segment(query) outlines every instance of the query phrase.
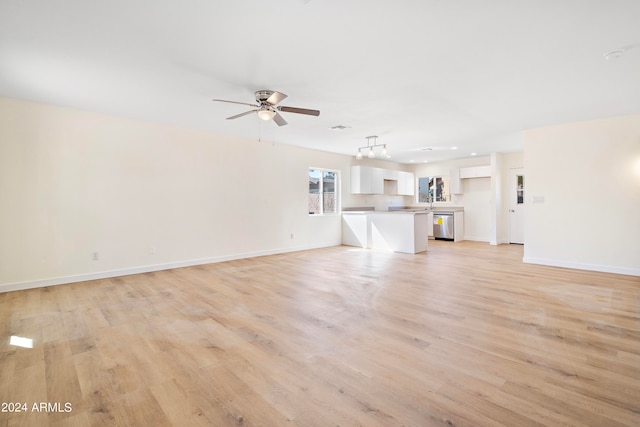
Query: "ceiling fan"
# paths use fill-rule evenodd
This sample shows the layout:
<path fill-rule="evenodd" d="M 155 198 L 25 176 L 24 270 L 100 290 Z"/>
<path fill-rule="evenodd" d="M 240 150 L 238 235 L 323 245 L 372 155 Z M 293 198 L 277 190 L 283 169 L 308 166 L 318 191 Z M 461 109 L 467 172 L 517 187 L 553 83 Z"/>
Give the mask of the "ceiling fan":
<path fill-rule="evenodd" d="M 213 101 L 230 103 L 250 106 L 256 108 L 227 118 L 229 120 L 235 119 L 252 113 L 257 112 L 258 116 L 263 120 L 273 120 L 279 127 L 287 124 L 285 120 L 278 112 L 284 112 L 302 114 L 315 116 L 319 116 L 320 112 L 317 110 L 283 106 L 277 105 L 288 96 L 287 95 L 276 91 L 264 90 L 255 91 L 256 104 L 218 99 L 213 99 Z"/>

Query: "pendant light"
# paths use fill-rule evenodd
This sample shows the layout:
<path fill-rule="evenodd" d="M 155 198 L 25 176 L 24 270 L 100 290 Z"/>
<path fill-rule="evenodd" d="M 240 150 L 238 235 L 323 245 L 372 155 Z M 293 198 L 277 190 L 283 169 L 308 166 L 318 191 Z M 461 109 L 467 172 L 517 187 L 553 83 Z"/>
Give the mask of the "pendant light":
<path fill-rule="evenodd" d="M 375 136 L 370 136 L 366 137 L 367 141 L 367 146 L 359 147 L 355 158 L 359 160 L 363 158 L 362 150 L 367 149 L 367 157 L 371 159 L 376 158 L 376 154 L 374 149 L 381 147 L 380 155 L 383 159 L 389 157 L 387 154 L 387 144 L 377 144 L 377 138 L 379 137 Z"/>

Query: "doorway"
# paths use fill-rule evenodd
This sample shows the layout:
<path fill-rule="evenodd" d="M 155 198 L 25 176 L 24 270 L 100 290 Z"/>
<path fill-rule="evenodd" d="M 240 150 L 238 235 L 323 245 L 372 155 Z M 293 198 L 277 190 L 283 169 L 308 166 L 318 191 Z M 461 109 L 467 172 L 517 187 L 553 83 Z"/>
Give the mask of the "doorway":
<path fill-rule="evenodd" d="M 509 242 L 516 244 L 524 244 L 524 214 L 525 192 L 525 181 L 524 168 L 511 168 L 509 176 Z"/>

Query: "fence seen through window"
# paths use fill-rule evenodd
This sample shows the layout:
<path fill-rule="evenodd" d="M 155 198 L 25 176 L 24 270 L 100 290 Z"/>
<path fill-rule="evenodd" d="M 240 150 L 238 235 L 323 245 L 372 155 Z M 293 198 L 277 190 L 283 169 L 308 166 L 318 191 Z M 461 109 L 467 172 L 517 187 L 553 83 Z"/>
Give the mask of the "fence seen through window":
<path fill-rule="evenodd" d="M 339 172 L 335 171 L 315 168 L 309 168 L 309 190 L 308 213 L 311 215 L 334 214 L 338 212 L 338 184 Z"/>

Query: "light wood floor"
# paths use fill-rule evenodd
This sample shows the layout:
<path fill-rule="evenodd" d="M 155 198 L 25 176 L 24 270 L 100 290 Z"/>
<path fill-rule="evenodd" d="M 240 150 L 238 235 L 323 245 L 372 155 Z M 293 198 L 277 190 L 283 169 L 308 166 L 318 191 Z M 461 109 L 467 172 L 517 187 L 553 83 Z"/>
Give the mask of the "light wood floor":
<path fill-rule="evenodd" d="M 28 403 L 27 413 L 0 413 L 0 426 L 28 425 L 125 426 L 255 426 L 636 426 L 640 425 L 640 278 L 521 264 L 523 247 L 472 242 L 430 242 L 429 253 L 414 255 L 382 253 L 347 247 L 337 247 L 10 293 L 0 294 L 0 402 Z M 71 404 L 71 412 L 33 412 L 32 405 L 41 402 Z M 33 350 L 8 345 L 11 334 L 34 339 Z"/>

